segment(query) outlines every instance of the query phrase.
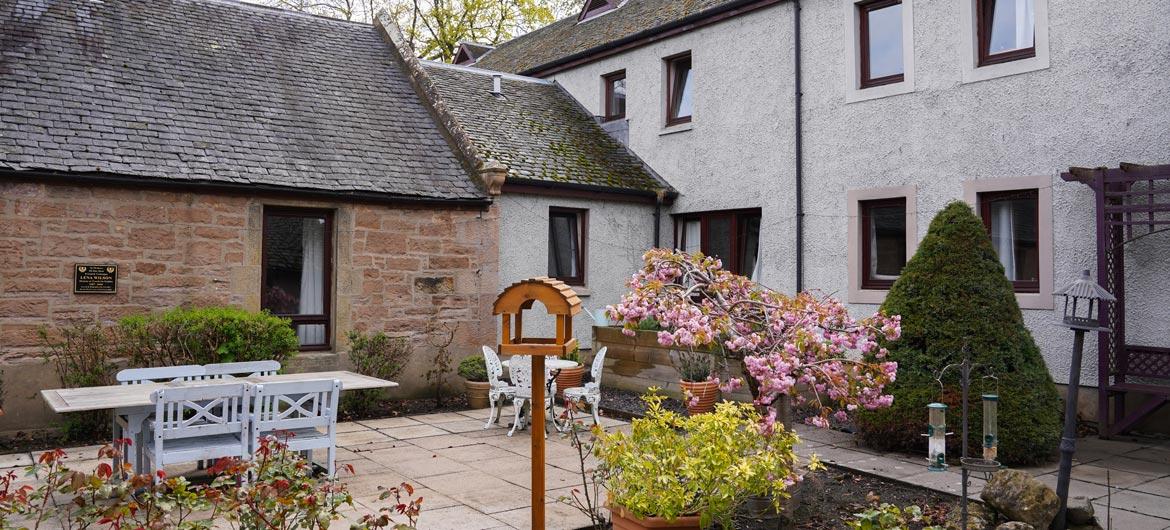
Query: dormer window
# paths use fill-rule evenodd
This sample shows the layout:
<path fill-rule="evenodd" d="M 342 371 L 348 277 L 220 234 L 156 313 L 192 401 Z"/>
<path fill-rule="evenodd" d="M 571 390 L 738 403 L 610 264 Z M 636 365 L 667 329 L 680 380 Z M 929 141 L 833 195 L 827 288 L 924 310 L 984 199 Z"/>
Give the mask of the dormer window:
<path fill-rule="evenodd" d="M 579 17 L 579 23 L 595 17 L 609 11 L 616 9 L 620 5 L 620 0 L 587 0 Z"/>

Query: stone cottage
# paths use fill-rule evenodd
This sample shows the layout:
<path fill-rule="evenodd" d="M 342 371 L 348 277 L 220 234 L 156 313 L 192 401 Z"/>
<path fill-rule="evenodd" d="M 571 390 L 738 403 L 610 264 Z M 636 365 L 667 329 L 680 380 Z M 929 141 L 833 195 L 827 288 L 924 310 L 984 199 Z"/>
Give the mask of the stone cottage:
<path fill-rule="evenodd" d="M 419 97 L 415 81 L 384 28 L 217 0 L 6 2 L 0 9 L 0 361 L 7 397 L 0 432 L 47 426 L 52 420 L 35 392 L 57 386 L 53 369 L 38 358 L 36 328 L 77 319 L 110 321 L 126 315 L 186 305 L 229 304 L 291 317 L 304 351 L 294 362 L 302 367 L 338 367 L 346 333 L 354 328 L 417 335 L 430 320 L 459 325 L 453 351 L 467 353 L 496 340 L 489 307 L 500 284 L 497 274 L 498 213 L 473 161 L 467 157 L 427 99 Z M 421 341 L 398 394 L 416 394 L 431 353 Z M 77 291 L 80 268 L 109 272 L 105 292 Z"/>

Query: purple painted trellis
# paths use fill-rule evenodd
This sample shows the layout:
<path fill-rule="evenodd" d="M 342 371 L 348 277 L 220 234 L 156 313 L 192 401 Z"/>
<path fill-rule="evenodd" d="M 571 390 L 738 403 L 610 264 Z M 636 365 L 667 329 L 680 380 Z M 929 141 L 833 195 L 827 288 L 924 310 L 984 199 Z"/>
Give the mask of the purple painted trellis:
<path fill-rule="evenodd" d="M 1087 183 L 1095 192 L 1097 235 L 1097 280 L 1118 299 L 1111 307 L 1101 307 L 1100 324 L 1111 331 L 1098 333 L 1098 414 L 1101 437 L 1106 438 L 1126 430 L 1170 401 L 1170 348 L 1128 344 L 1126 340 L 1125 317 L 1125 245 L 1141 238 L 1161 232 L 1170 232 L 1170 165 L 1150 165 L 1122 164 L 1117 168 L 1072 168 L 1061 176 L 1064 181 Z M 1133 410 L 1126 412 L 1126 398 L 1130 393 L 1147 397 Z"/>

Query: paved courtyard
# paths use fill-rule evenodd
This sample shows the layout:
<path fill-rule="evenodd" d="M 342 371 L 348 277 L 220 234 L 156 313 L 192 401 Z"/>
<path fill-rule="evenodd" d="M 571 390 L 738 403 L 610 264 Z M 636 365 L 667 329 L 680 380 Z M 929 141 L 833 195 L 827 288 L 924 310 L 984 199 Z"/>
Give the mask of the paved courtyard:
<path fill-rule="evenodd" d="M 419 528 L 430 530 L 525 529 L 529 527 L 530 474 L 528 430 L 508 438 L 504 425 L 484 430 L 485 410 L 342 423 L 339 427 L 339 462 L 352 464 L 357 474 L 345 477 L 358 507 L 346 514 L 350 520 L 378 509 L 379 486 L 393 486 L 405 481 L 417 486 L 416 495 L 425 498 Z M 1093 438 L 1080 440 L 1070 493 L 1091 498 L 1103 523 L 1108 494 L 1107 481 L 1112 484 L 1112 528 L 1128 530 L 1170 530 L 1170 441 L 1104 441 Z M 956 495 L 960 492 L 958 469 L 940 473 L 928 472 L 921 458 L 897 454 L 883 454 L 857 447 L 850 434 L 797 426 L 802 442 L 798 450 L 803 457 L 816 452 L 826 463 Z M 577 453 L 560 435 L 552 434 L 547 439 L 546 512 L 549 529 L 575 529 L 588 525 L 587 517 L 555 500 L 580 484 Z M 73 467 L 86 470 L 96 465 L 96 447 L 68 449 Z M 1055 487 L 1056 463 L 1025 469 Z M 32 454 L 0 455 L 0 467 L 24 466 L 32 462 Z M 628 423 L 603 417 L 603 425 L 610 430 L 628 428 Z M 975 477 L 968 494 L 977 499 L 984 481 Z"/>

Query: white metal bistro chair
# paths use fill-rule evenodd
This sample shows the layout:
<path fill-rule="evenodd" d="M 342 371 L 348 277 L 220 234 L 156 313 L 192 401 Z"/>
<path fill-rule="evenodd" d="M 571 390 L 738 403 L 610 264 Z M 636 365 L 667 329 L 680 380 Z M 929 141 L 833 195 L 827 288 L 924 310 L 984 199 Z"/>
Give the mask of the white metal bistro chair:
<path fill-rule="evenodd" d="M 248 399 L 252 386 L 244 382 L 160 389 L 152 393 L 151 400 L 155 408 L 150 433 L 151 442 L 144 447 L 142 453 L 154 480 L 158 481 L 157 471 L 168 465 L 189 462 L 197 462 L 227 457 L 237 457 L 245 460 L 250 457 L 248 430 Z"/>
<path fill-rule="evenodd" d="M 599 423 L 599 416 L 598 411 L 601 399 L 600 384 L 603 370 L 604 360 L 608 347 L 603 347 L 596 353 L 591 366 L 591 380 L 582 387 L 574 387 L 563 390 L 563 397 L 567 406 L 572 407 L 579 403 L 584 402 L 590 405 L 595 425 Z"/>
<path fill-rule="evenodd" d="M 259 361 L 253 361 L 207 364 L 203 366 L 205 370 L 205 379 L 229 379 L 239 377 L 252 377 L 274 375 L 282 368 L 280 362 L 273 360 L 263 360 Z"/>
<path fill-rule="evenodd" d="M 550 384 L 551 372 L 546 368 L 543 381 L 535 382 L 532 372 L 531 356 L 521 355 L 514 355 L 509 362 L 509 372 L 512 384 L 516 389 L 513 397 L 514 421 L 508 436 L 512 436 L 517 428 L 521 423 L 521 411 L 524 403 L 529 402 L 530 414 L 537 414 L 537 404 L 532 403 L 532 384 Z M 545 401 L 540 408 L 539 413 L 552 415 L 550 411 L 556 392 L 555 381 L 551 381 L 551 386 L 546 389 Z M 551 421 L 546 424 L 546 429 L 553 422 Z"/>
<path fill-rule="evenodd" d="M 263 437 L 274 436 L 287 445 L 290 451 L 305 453 L 305 458 L 311 463 L 312 449 L 323 449 L 327 451 L 326 471 L 330 477 L 335 474 L 337 413 L 341 382 L 335 378 L 314 380 L 258 384 L 253 386 L 250 425 L 250 450 L 255 453 Z"/>
<path fill-rule="evenodd" d="M 517 388 L 502 380 L 503 370 L 501 361 L 495 352 L 488 346 L 482 346 L 490 386 L 489 393 L 490 411 L 488 421 L 484 424 L 484 429 L 488 429 L 493 424 L 499 421 L 501 414 L 503 403 L 498 403 L 505 399 L 513 399 Z"/>
<path fill-rule="evenodd" d="M 122 449 L 130 454 L 125 456 L 133 456 L 132 464 L 136 473 L 141 471 L 143 465 L 141 451 L 145 441 L 141 437 L 145 422 L 153 412 L 153 407 L 114 409 L 112 427 L 113 439 L 128 438 L 133 444 Z M 203 366 L 195 365 L 180 365 L 176 366 L 123 369 L 116 374 L 116 380 L 122 385 L 198 380 L 203 378 L 205 371 Z M 118 471 L 121 466 L 119 461 L 115 459 L 114 468 Z"/>

